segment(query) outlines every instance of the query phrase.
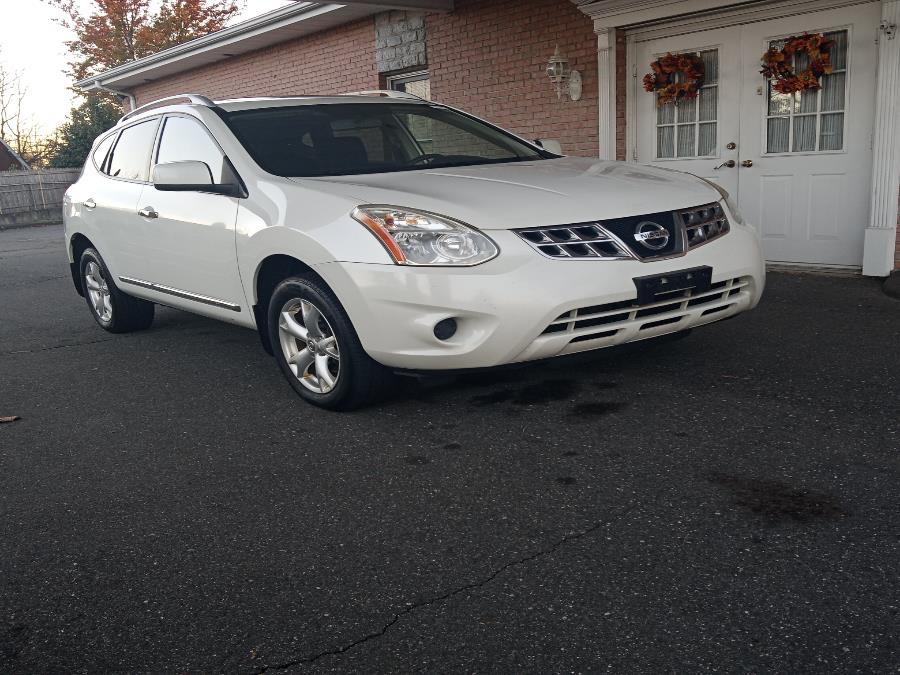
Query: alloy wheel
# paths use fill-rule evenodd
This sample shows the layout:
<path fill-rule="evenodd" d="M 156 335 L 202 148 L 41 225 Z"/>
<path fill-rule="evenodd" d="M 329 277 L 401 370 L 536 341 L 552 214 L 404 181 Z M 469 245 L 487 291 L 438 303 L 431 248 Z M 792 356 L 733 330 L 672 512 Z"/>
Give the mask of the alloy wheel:
<path fill-rule="evenodd" d="M 108 284 L 99 265 L 95 261 L 91 261 L 86 265 L 85 272 L 85 281 L 88 294 L 92 308 L 101 321 L 108 323 L 112 318 L 113 313 L 111 299 L 111 295 Z"/>
<path fill-rule="evenodd" d="M 320 310 L 311 301 L 304 299 L 295 299 L 289 301 L 283 306 L 279 315 L 279 338 L 282 352 L 292 373 L 304 387 L 315 393 L 326 394 L 334 389 L 340 376 L 340 352 L 336 335 L 331 325 Z"/>

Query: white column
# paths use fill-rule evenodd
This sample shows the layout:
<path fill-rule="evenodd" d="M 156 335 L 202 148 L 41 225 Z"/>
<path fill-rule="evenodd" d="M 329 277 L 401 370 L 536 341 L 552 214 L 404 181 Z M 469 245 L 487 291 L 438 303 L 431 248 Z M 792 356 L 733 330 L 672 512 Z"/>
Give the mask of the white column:
<path fill-rule="evenodd" d="M 878 69 L 876 81 L 875 122 L 873 137 L 872 194 L 869 223 L 865 234 L 863 274 L 871 276 L 887 276 L 893 269 L 898 213 L 898 191 L 900 184 L 900 72 L 900 0 L 887 0 L 882 3 L 882 27 L 878 39 Z"/>
<path fill-rule="evenodd" d="M 615 71 L 616 67 L 615 58 L 615 29 L 595 25 L 595 31 L 597 35 L 598 55 L 599 123 L 599 156 L 604 159 L 615 159 L 616 149 L 616 103 L 615 90 L 616 82 Z"/>

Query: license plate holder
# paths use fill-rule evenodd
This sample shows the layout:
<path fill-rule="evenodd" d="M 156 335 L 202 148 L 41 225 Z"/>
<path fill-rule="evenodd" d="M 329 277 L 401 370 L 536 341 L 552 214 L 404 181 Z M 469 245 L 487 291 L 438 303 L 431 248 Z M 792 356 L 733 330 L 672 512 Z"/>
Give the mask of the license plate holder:
<path fill-rule="evenodd" d="M 637 302 L 642 305 L 669 298 L 672 292 L 692 290 L 693 294 L 705 292 L 711 288 L 712 266 L 701 266 L 693 268 L 635 278 L 633 280 L 637 290 Z"/>

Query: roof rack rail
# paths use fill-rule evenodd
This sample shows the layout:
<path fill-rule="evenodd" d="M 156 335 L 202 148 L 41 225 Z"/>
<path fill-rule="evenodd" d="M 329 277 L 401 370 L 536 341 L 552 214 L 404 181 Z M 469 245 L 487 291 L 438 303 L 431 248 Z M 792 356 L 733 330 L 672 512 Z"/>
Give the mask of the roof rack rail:
<path fill-rule="evenodd" d="M 374 96 L 409 99 L 423 101 L 427 100 L 414 94 L 407 92 L 395 90 L 380 89 L 378 90 L 369 90 L 343 93 L 342 96 Z"/>
<path fill-rule="evenodd" d="M 188 99 L 190 103 L 212 108 L 217 107 L 214 101 L 205 96 L 198 94 L 191 94 L 189 93 L 170 96 L 158 99 L 138 107 L 122 116 L 119 121 L 120 123 L 133 116 L 139 113 L 169 101 L 183 99 Z"/>

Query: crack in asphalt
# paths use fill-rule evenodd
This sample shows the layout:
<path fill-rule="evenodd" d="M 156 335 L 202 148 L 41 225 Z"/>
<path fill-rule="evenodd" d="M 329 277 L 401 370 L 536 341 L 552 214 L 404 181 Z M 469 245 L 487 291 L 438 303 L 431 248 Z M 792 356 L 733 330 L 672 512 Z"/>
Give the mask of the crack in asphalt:
<path fill-rule="evenodd" d="M 4 352 L 0 352 L 0 356 L 6 356 L 11 355 L 37 353 L 67 348 L 84 346 L 111 341 L 118 339 L 120 339 L 115 337 L 108 337 L 94 340 L 64 344 L 54 345 L 35 349 L 23 350 L 17 350 Z"/>
<path fill-rule="evenodd" d="M 381 637 L 404 617 L 419 609 L 443 602 L 461 593 L 484 587 L 506 571 L 552 554 L 566 544 L 581 539 L 622 518 L 636 509 L 640 503 L 633 503 L 611 516 L 598 521 L 586 529 L 562 537 L 550 546 L 529 555 L 504 564 L 479 581 L 463 585 L 443 594 L 414 603 L 409 603 L 378 630 L 337 648 L 327 650 L 308 656 L 298 658 L 278 664 L 264 666 L 254 671 L 258 675 L 274 670 L 283 670 L 296 666 L 313 663 L 326 656 L 339 656 L 367 642 Z"/>

